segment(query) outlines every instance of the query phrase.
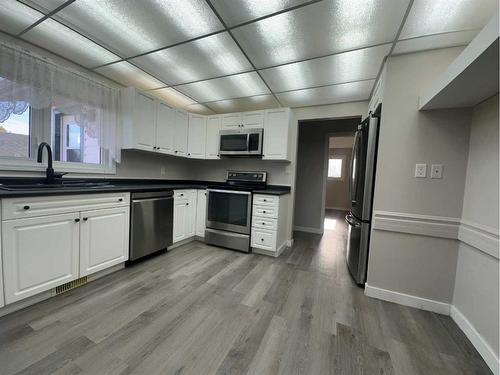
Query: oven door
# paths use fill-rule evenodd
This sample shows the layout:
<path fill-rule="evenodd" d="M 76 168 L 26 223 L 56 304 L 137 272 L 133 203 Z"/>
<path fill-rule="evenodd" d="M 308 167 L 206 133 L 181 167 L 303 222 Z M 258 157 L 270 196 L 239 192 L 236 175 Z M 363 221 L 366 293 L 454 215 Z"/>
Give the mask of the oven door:
<path fill-rule="evenodd" d="M 251 224 L 251 192 L 243 191 L 235 191 L 212 189 L 208 189 L 206 228 L 216 229 L 245 234 L 250 234 Z"/>

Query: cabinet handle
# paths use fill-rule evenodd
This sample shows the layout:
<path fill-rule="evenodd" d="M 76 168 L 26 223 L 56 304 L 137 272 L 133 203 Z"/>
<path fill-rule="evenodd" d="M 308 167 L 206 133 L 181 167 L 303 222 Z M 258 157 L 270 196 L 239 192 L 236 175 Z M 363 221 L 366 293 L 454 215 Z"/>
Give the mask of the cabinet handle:
<path fill-rule="evenodd" d="M 88 217 L 86 217 L 82 219 L 84 220 L 82 221 L 87 221 L 88 219 Z"/>
<path fill-rule="evenodd" d="M 261 241 L 264 241 L 264 238 L 261 238 Z"/>
<path fill-rule="evenodd" d="M 266 211 L 264 210 L 261 212 L 266 213 Z"/>
<path fill-rule="evenodd" d="M 178 153 L 178 151 L 176 150 L 173 152 Z"/>
<path fill-rule="evenodd" d="M 75 218 L 74 220 L 76 223 L 80 222 L 80 219 L 79 218 Z"/>
<path fill-rule="evenodd" d="M 119 198 L 118 201 L 121 202 L 123 201 L 123 198 Z"/>
<path fill-rule="evenodd" d="M 262 222 L 262 225 L 266 225 L 266 223 L 264 222 Z"/>
<path fill-rule="evenodd" d="M 188 157 L 189 156 L 192 154 L 188 153 Z"/>
<path fill-rule="evenodd" d="M 186 206 L 190 205 L 188 204 L 190 203 L 186 203 Z"/>
<path fill-rule="evenodd" d="M 182 192 L 180 195 L 181 197 L 185 195 L 183 194 Z"/>
<path fill-rule="evenodd" d="M 265 202 L 267 202 L 267 200 L 265 199 L 262 200 Z"/>
<path fill-rule="evenodd" d="M 29 205 L 25 205 L 23 208 L 25 209 L 23 210 L 27 210 L 31 208 L 30 207 Z"/>

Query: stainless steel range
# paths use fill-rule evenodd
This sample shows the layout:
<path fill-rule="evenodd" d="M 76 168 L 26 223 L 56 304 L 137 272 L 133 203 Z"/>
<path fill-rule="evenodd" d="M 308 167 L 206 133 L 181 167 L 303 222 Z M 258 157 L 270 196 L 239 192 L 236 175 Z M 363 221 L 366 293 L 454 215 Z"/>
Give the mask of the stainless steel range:
<path fill-rule="evenodd" d="M 226 185 L 214 186 L 208 188 L 206 229 L 205 236 L 206 243 L 246 252 L 250 252 L 250 238 L 252 210 L 252 190 L 265 188 L 267 179 L 267 173 L 262 171 L 256 172 L 228 171 L 226 175 Z"/>

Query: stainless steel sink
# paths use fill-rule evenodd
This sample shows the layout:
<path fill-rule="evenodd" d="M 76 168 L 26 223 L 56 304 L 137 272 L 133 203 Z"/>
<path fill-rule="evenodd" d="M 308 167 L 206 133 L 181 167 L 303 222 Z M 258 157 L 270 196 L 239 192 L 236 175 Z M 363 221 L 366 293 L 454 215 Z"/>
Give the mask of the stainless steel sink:
<path fill-rule="evenodd" d="M 34 190 L 57 189 L 63 189 L 63 190 L 75 188 L 90 188 L 111 187 L 115 186 L 107 182 L 89 182 L 69 181 L 56 184 L 37 183 L 31 184 L 0 184 L 0 189 L 5 190 L 11 191 L 26 190 Z"/>

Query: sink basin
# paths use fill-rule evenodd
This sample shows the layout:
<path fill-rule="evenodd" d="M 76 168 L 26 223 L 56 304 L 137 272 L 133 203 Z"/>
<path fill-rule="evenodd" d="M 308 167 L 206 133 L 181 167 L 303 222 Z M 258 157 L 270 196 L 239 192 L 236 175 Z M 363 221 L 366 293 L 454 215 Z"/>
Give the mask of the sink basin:
<path fill-rule="evenodd" d="M 6 184 L 4 185 L 0 184 L 0 189 L 5 190 L 11 191 L 26 190 L 34 190 L 57 189 L 61 189 L 84 188 L 86 187 L 89 188 L 112 187 L 115 186 L 107 182 L 89 182 L 69 181 L 58 184 L 48 184 L 44 183 L 24 184 Z"/>

